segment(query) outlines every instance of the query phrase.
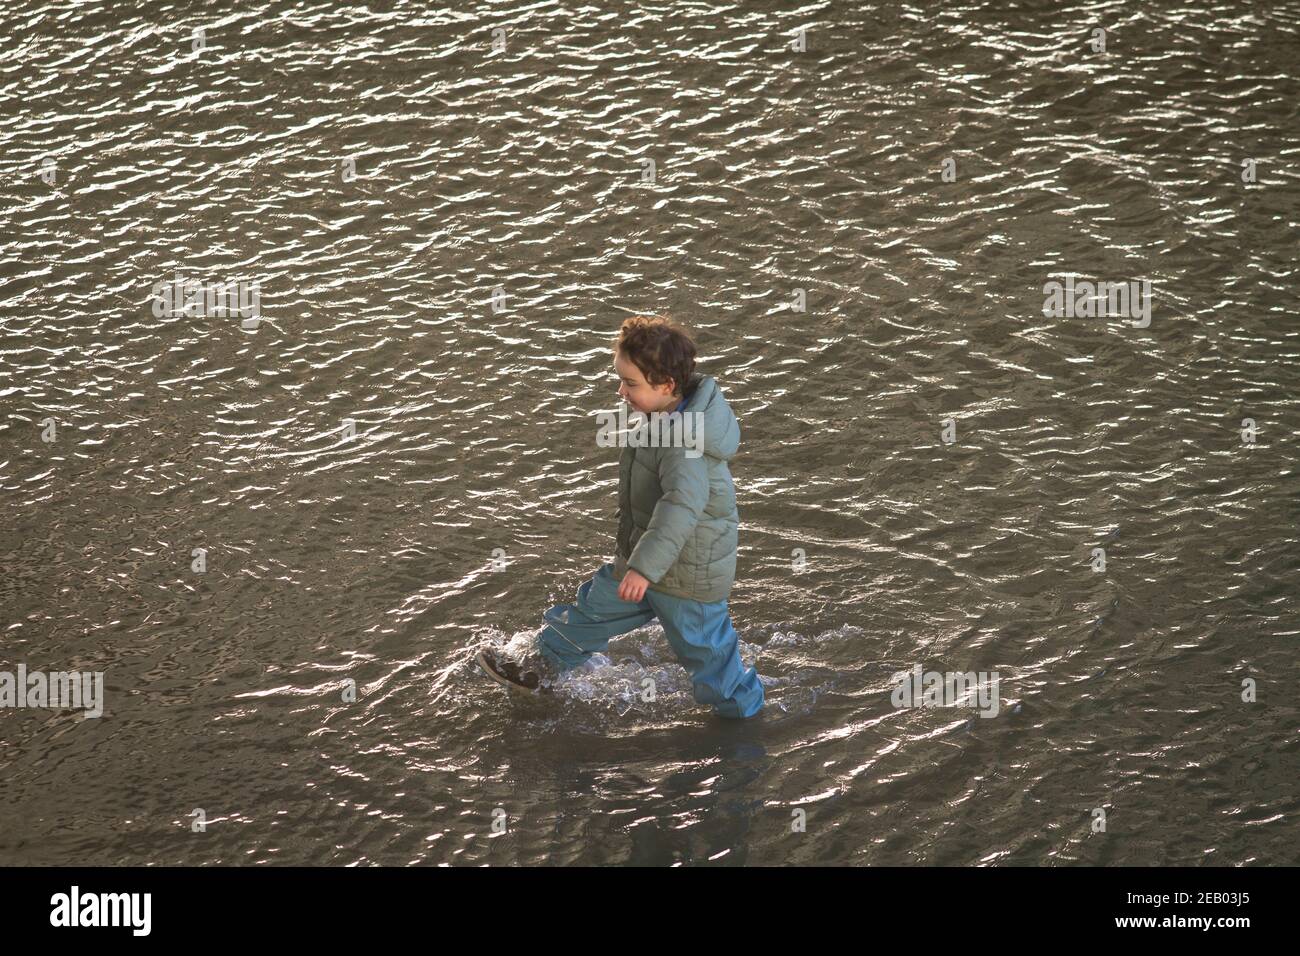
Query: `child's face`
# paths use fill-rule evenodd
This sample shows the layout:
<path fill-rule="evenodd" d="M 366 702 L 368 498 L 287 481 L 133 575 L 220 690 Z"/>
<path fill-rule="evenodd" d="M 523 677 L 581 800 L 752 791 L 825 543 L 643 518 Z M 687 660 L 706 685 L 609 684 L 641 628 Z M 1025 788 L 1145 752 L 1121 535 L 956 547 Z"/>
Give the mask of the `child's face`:
<path fill-rule="evenodd" d="M 635 409 L 646 414 L 664 410 L 676 404 L 674 396 L 674 387 L 672 381 L 659 385 L 652 385 L 647 382 L 643 373 L 635 364 L 616 351 L 614 361 L 615 370 L 620 379 L 618 393 L 620 397 Z"/>

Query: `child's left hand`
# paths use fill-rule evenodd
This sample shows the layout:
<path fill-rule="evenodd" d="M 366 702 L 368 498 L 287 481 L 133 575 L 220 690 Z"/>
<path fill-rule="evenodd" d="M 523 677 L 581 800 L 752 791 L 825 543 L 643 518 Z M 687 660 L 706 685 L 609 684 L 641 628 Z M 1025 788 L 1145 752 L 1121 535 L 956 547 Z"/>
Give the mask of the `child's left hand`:
<path fill-rule="evenodd" d="M 646 589 L 651 582 L 645 577 L 636 571 L 629 568 L 625 574 L 619 586 L 618 595 L 621 600 L 638 603 L 643 599 Z"/>

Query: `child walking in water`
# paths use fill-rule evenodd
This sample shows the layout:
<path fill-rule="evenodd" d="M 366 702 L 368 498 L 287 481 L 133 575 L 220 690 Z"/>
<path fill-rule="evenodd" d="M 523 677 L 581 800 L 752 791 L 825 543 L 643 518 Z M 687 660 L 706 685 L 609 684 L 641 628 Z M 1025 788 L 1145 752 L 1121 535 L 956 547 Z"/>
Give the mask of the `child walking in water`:
<path fill-rule="evenodd" d="M 620 458 L 618 527 L 615 562 L 605 564 L 578 589 L 575 603 L 555 606 L 546 611 L 533 656 L 520 665 L 484 650 L 477 656 L 481 667 L 500 683 L 546 692 L 553 677 L 588 660 L 593 653 L 605 651 L 611 638 L 658 619 L 680 663 L 690 674 L 696 700 L 728 719 L 753 717 L 764 705 L 764 690 L 755 669 L 743 667 L 727 603 L 736 568 L 738 516 L 729 464 L 739 445 L 739 426 L 714 378 L 695 373 L 696 347 L 686 330 L 663 318 L 631 317 L 624 322 L 614 345 L 614 367 L 620 379 L 618 394 L 628 405 L 661 426 L 628 438 Z"/>

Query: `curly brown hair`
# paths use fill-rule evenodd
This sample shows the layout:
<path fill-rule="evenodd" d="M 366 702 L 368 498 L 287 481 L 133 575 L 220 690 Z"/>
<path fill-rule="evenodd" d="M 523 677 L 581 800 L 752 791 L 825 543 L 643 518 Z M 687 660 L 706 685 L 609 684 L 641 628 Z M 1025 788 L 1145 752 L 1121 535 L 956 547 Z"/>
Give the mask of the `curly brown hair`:
<path fill-rule="evenodd" d="M 664 316 L 633 316 L 624 321 L 613 344 L 616 351 L 638 367 L 651 385 L 660 385 L 672 381 L 675 395 L 682 395 L 689 385 L 694 372 L 697 351 L 690 334 L 685 328 Z"/>

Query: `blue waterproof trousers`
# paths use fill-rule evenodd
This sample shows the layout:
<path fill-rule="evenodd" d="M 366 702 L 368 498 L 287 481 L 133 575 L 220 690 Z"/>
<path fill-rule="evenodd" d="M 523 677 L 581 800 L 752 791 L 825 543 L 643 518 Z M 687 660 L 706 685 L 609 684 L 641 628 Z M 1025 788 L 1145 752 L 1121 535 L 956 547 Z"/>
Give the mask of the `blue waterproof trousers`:
<path fill-rule="evenodd" d="M 578 589 L 576 604 L 555 605 L 543 614 L 547 623 L 537 636 L 540 653 L 560 671 L 581 665 L 594 653 L 606 651 L 610 638 L 632 630 L 658 618 L 679 662 L 684 666 L 692 678 L 695 701 L 711 705 L 721 717 L 746 718 L 758 714 L 764 703 L 764 691 L 755 668 L 744 669 L 738 650 L 738 637 L 728 613 L 727 600 L 705 603 L 659 593 L 648 587 L 641 602 L 627 602 L 618 597 L 619 581 L 613 576 L 614 564 L 606 563 Z"/>

